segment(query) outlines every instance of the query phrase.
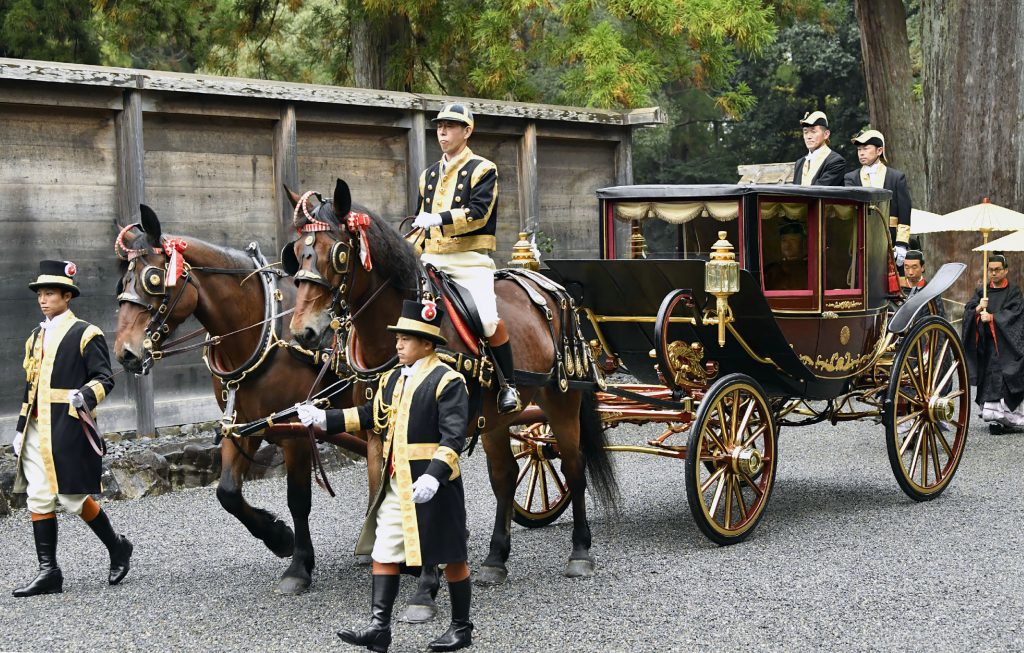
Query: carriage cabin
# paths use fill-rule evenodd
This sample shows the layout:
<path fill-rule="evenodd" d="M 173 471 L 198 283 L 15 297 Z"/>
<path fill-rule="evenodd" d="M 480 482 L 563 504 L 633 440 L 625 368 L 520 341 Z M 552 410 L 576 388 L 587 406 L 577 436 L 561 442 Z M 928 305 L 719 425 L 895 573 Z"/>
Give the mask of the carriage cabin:
<path fill-rule="evenodd" d="M 589 262 L 547 261 L 556 274 L 576 292 L 600 335 L 632 374 L 647 382 L 657 382 L 651 371 L 650 351 L 655 347 L 652 319 L 668 292 L 690 287 L 701 307 L 716 300 L 704 291 L 704 268 L 721 231 L 733 247 L 740 271 L 740 291 L 730 299 L 736 343 L 719 348 L 702 333 L 680 334 L 681 341 L 695 337 L 704 342 L 708 358 L 720 358 L 723 371 L 749 371 L 751 359 L 772 370 L 763 375 L 764 382 L 774 386 L 773 377 L 784 376 L 779 392 L 826 396 L 873 361 L 884 330 L 891 256 L 888 227 L 889 191 L 869 188 L 815 187 L 765 185 L 641 185 L 604 188 L 598 191 L 602 260 Z M 603 285 L 616 291 L 597 291 Z"/>

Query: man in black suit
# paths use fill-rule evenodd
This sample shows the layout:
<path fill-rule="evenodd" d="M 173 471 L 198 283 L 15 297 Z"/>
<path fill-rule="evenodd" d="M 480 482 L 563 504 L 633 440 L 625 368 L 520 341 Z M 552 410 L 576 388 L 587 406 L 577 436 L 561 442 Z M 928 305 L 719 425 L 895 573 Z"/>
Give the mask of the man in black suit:
<path fill-rule="evenodd" d="M 893 253 L 897 267 L 902 267 L 909 247 L 911 223 L 911 201 L 905 173 L 886 166 L 885 144 L 883 135 L 878 130 L 866 130 L 851 140 L 856 144 L 861 168 L 847 173 L 844 180 L 846 186 L 867 186 L 887 189 L 893 193 L 889 208 L 889 223 L 891 239 L 894 245 Z"/>
<path fill-rule="evenodd" d="M 820 110 L 805 114 L 800 122 L 804 141 L 809 153 L 795 162 L 794 184 L 808 186 L 813 185 L 842 186 L 846 165 L 842 156 L 832 150 L 828 145 L 830 134 L 826 114 Z"/>

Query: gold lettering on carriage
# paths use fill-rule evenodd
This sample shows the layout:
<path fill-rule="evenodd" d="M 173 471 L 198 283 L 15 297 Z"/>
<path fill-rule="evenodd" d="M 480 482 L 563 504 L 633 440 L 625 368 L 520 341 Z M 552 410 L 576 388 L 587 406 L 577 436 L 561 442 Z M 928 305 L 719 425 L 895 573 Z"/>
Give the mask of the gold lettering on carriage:
<path fill-rule="evenodd" d="M 809 356 L 802 354 L 799 357 L 801 362 L 806 366 L 827 372 L 847 372 L 857 369 L 866 364 L 874 357 L 873 352 L 861 355 L 855 358 L 848 352 L 843 355 L 837 352 L 832 354 L 829 358 L 823 359 L 819 353 L 813 361 Z"/>
<path fill-rule="evenodd" d="M 843 310 L 859 308 L 863 305 L 859 300 L 843 300 L 841 301 L 831 302 L 826 304 L 826 308 L 836 310 Z"/>

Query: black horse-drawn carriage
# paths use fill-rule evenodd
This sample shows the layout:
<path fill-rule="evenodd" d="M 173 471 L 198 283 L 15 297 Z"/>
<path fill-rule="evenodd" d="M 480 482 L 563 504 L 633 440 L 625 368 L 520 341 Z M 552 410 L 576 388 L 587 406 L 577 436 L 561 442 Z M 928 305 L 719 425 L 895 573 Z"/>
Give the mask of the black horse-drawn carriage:
<path fill-rule="evenodd" d="M 857 419 L 882 421 L 890 463 L 900 487 L 915 501 L 932 500 L 948 486 L 962 457 L 969 420 L 969 389 L 963 352 L 954 328 L 930 309 L 964 269 L 962 263 L 945 264 L 926 287 L 905 297 L 897 284 L 888 227 L 888 191 L 868 188 L 723 185 L 717 186 L 626 186 L 599 190 L 603 259 L 546 261 L 550 276 L 569 289 L 590 338 L 590 354 L 605 372 L 625 371 L 639 383 L 601 385 L 599 411 L 605 424 L 663 422 L 667 426 L 661 436 L 637 445 L 609 445 L 609 449 L 685 459 L 685 480 L 689 506 L 700 529 L 719 545 L 739 542 L 750 534 L 762 515 L 776 478 L 778 427 Z M 534 527 L 552 522 L 568 505 L 568 492 L 558 469 L 558 448 L 542 419 L 516 433 L 520 470 L 514 517 L 518 523 Z"/>

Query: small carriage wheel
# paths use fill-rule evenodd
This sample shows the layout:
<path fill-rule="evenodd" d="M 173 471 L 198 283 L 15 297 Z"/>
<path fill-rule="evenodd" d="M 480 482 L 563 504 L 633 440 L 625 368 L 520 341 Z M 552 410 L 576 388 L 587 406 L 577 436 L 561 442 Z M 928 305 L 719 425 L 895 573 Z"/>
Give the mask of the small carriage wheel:
<path fill-rule="evenodd" d="M 531 436 L 514 441 L 514 455 L 519 469 L 514 497 L 512 519 L 521 526 L 535 528 L 546 526 L 558 519 L 571 503 L 571 492 L 560 468 L 559 452 L 548 424 L 534 424 L 523 430 Z"/>
<path fill-rule="evenodd" d="M 939 496 L 949 484 L 957 469 L 964 450 L 970 416 L 970 397 L 965 357 L 958 335 L 945 319 L 937 316 L 928 316 L 914 324 L 907 335 L 903 337 L 893 363 L 892 378 L 887 394 L 884 416 L 888 457 L 897 482 L 906 494 L 916 501 L 927 501 Z"/>
<path fill-rule="evenodd" d="M 760 519 L 770 496 L 775 477 L 777 432 L 773 414 L 761 386 L 747 375 L 735 373 L 723 377 L 713 384 L 702 400 L 690 430 L 685 471 L 687 499 L 696 524 L 708 538 L 721 545 L 738 543 L 748 537 Z"/>

